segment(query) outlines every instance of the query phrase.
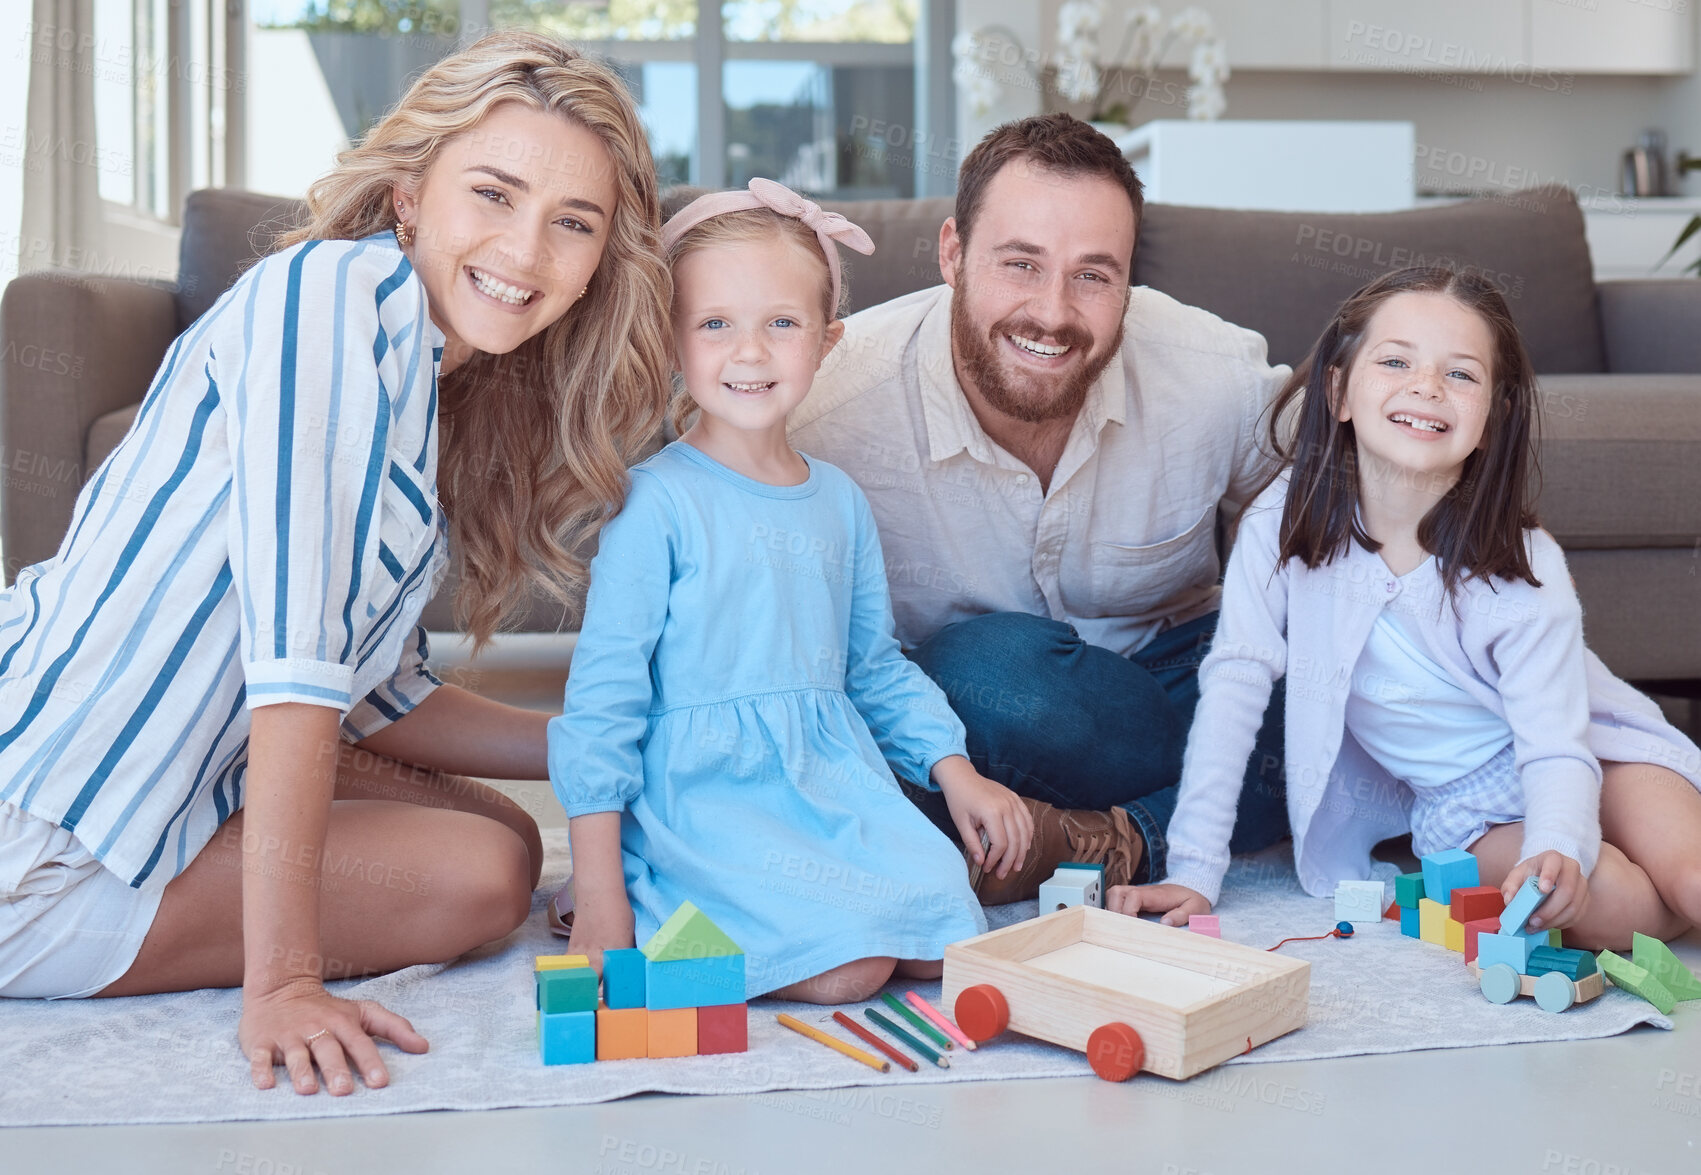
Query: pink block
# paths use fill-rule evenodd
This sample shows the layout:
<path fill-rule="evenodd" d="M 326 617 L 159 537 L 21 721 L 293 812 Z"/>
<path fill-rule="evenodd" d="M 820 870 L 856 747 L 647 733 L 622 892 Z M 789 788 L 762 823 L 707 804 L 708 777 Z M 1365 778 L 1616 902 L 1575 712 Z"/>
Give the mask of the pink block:
<path fill-rule="evenodd" d="M 1187 926 L 1188 930 L 1220 939 L 1219 916 L 1215 915 L 1191 915 Z"/>

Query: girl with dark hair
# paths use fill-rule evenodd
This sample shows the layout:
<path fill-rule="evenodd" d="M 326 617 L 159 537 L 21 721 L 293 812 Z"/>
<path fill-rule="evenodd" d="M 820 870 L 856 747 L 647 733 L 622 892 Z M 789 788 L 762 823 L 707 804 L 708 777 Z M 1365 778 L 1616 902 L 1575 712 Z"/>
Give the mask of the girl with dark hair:
<path fill-rule="evenodd" d="M 1492 283 L 1467 271 L 1413 267 L 1381 276 L 1348 299 L 1272 407 L 1268 433 L 1283 469 L 1245 513 L 1226 578 L 1218 636 L 1199 673 L 1203 693 L 1188 743 L 1165 880 L 1153 886 L 1113 888 L 1109 904 L 1127 913 L 1158 912 L 1172 925 L 1209 910 L 1219 895 L 1244 767 L 1275 679 L 1286 675 L 1287 794 L 1297 873 L 1308 892 L 1326 896 L 1339 880 L 1371 877 L 1370 847 L 1409 828 L 1417 855 L 1464 847 L 1477 856 L 1482 879 L 1510 895 L 1532 874 L 1547 897 L 1530 926 L 1564 929 L 1568 946 L 1623 948 L 1636 930 L 1666 939 L 1701 921 L 1701 750 L 1664 720 L 1656 705 L 1612 675 L 1583 644 L 1581 609 L 1558 545 L 1534 519 L 1536 380 L 1504 300 Z"/>

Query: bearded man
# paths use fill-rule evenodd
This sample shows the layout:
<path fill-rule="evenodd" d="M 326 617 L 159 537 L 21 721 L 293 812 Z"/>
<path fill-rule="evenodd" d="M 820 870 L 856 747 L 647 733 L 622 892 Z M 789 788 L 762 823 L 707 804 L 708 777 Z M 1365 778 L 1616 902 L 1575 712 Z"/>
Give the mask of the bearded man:
<path fill-rule="evenodd" d="M 942 284 L 854 314 L 790 426 L 794 446 L 842 467 L 865 489 L 880 529 L 898 636 L 907 653 L 941 685 L 966 726 L 973 765 L 1022 795 L 1035 823 L 1021 868 L 974 879 L 986 903 L 1032 898 L 1060 860 L 1104 863 L 1107 886 L 1161 881 L 1168 867 L 1164 831 L 1174 810 L 1185 742 L 1199 695 L 1197 671 L 1215 631 L 1219 573 L 1218 526 L 1253 497 L 1271 472 L 1258 430 L 1289 369 L 1268 365 L 1263 337 L 1130 281 L 1143 203 L 1141 183 L 1111 140 L 1080 120 L 1058 113 L 1001 125 L 978 144 L 961 165 L 954 215 L 939 230 Z M 1286 834 L 1279 682 L 1246 775 L 1232 849 L 1263 848 Z M 949 836 L 955 830 L 940 794 L 911 785 L 910 795 Z"/>

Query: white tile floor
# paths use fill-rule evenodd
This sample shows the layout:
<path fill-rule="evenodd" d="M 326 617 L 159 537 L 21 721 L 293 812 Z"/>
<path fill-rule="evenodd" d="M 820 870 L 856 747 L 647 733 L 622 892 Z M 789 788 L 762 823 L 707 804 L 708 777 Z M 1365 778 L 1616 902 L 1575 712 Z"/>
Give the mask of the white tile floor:
<path fill-rule="evenodd" d="M 1219 1068 L 1181 1084 L 1145 1075 L 1118 1087 L 1091 1078 L 908 1088 L 901 1097 L 871 1088 L 719 1098 L 648 1096 L 589 1107 L 187 1126 L 18 1129 L 0 1136 L 0 1174 L 219 1172 L 240 1175 L 316 1175 L 347 1172 L 592 1171 L 607 1175 L 738 1175 L 882 1171 L 1105 1172 L 1164 1175 L 1245 1175 L 1470 1171 L 1477 1175 L 1686 1175 L 1701 1172 L 1701 1001 L 1678 1006 L 1673 1033 L 1644 1028 L 1606 1040 L 1451 1050 Z M 548 710 L 560 706 L 559 652 L 543 641 L 476 670 L 450 670 L 451 679 L 513 702 Z M 558 823 L 562 816 L 543 784 L 505 785 L 543 822 Z M 1701 972 L 1701 937 L 1693 933 L 1676 947 L 1687 964 Z"/>

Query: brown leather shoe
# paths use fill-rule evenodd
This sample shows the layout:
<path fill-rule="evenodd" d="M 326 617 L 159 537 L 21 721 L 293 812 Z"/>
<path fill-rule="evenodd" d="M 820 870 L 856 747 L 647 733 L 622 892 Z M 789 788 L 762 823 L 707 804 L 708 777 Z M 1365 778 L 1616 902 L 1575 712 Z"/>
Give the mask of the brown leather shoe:
<path fill-rule="evenodd" d="M 992 905 L 1036 898 L 1040 885 L 1050 878 L 1057 864 L 1067 861 L 1106 865 L 1105 887 L 1129 884 L 1143 857 L 1144 842 L 1130 815 L 1120 807 L 1105 811 L 1063 810 L 1036 799 L 1021 797 L 1034 820 L 1034 837 L 1021 868 L 1001 879 L 969 863 L 971 886 L 983 904 Z"/>

